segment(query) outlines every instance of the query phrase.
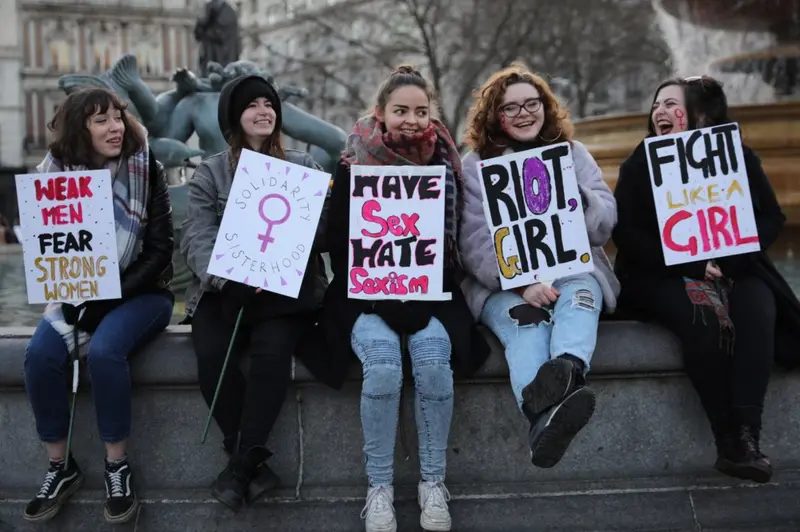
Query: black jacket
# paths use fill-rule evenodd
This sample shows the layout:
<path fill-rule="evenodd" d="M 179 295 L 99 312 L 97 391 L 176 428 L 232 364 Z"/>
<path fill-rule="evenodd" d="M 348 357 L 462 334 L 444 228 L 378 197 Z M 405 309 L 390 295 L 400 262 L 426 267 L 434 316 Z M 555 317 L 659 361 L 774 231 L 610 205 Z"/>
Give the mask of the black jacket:
<path fill-rule="evenodd" d="M 132 297 L 147 293 L 162 292 L 172 298 L 172 294 L 168 288 L 173 275 L 172 258 L 174 243 L 172 217 L 172 213 L 165 171 L 151 152 L 149 158 L 148 178 L 149 182 L 149 199 L 147 207 L 147 220 L 145 225 L 141 251 L 137 258 L 121 273 L 121 299 L 89 301 L 83 304 L 84 310 L 78 323 L 80 329 L 90 332 L 95 330 L 104 316 L 113 309 Z"/>
<path fill-rule="evenodd" d="M 621 167 L 615 193 L 618 211 L 618 221 L 612 235 L 617 251 L 614 270 L 623 286 L 619 304 L 624 307 L 629 294 L 646 293 L 648 284 L 670 277 L 686 277 L 703 280 L 705 273 L 705 260 L 670 266 L 665 265 L 653 194 L 651 188 L 645 147 L 643 140 Z M 774 243 L 783 227 L 785 219 L 769 181 L 761 166 L 760 160 L 750 148 L 744 146 L 744 159 L 761 247 L 761 251 L 721 258 L 716 261 L 725 275 L 733 279 L 745 275 L 754 275 L 762 279 L 772 290 L 775 296 L 777 309 L 776 338 L 776 359 L 784 365 L 793 366 L 800 364 L 800 303 L 789 286 L 772 263 L 765 250 Z"/>

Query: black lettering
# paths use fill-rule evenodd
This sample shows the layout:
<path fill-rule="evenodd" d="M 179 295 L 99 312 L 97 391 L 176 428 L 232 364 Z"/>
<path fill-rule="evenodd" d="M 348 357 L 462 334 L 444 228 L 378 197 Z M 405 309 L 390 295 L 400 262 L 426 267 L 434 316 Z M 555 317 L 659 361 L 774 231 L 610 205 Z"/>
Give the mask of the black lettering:
<path fill-rule="evenodd" d="M 374 268 L 375 266 L 375 256 L 383 243 L 383 239 L 378 239 L 373 243 L 371 247 L 365 248 L 362 245 L 363 239 L 351 239 L 351 244 L 353 252 L 353 262 L 351 267 L 363 267 L 364 262 L 367 258 L 369 261 L 369 267 Z"/>
<path fill-rule="evenodd" d="M 419 199 L 434 199 L 438 198 L 440 194 L 440 190 L 437 186 L 439 180 L 439 176 L 421 176 L 419 186 Z"/>
<path fill-rule="evenodd" d="M 561 170 L 561 164 L 560 159 L 568 154 L 569 150 L 566 144 L 546 150 L 541 153 L 541 159 L 545 161 L 552 160 L 553 175 L 552 178 L 555 185 L 557 207 L 559 210 L 566 208 L 566 203 L 563 182 L 563 176 Z"/>
<path fill-rule="evenodd" d="M 378 176 L 364 176 L 358 175 L 354 177 L 355 181 L 353 192 L 353 197 L 363 197 L 365 188 L 371 189 L 372 193 L 372 197 L 378 197 Z"/>
<path fill-rule="evenodd" d="M 421 239 L 417 244 L 415 252 L 415 257 L 417 265 L 420 266 L 430 265 L 434 263 L 436 255 L 434 251 L 427 248 L 435 243 L 436 239 Z"/>
<path fill-rule="evenodd" d="M 401 192 L 401 185 L 399 176 L 384 176 L 382 183 L 382 198 L 389 198 L 402 199 Z"/>
<path fill-rule="evenodd" d="M 528 252 L 529 250 L 531 265 L 534 270 L 539 268 L 539 260 L 537 250 L 541 252 L 545 259 L 547 266 L 551 267 L 555 265 L 555 259 L 550 249 L 544 241 L 547 231 L 546 225 L 541 219 L 530 219 L 524 223 Z"/>
<path fill-rule="evenodd" d="M 496 165 L 484 166 L 481 170 L 492 222 L 496 226 L 501 224 L 502 220 L 498 204 L 502 201 L 504 203 L 511 223 L 519 219 L 514 199 L 504 192 L 509 182 L 509 176 L 507 170 L 503 165 L 495 164 Z M 492 176 L 497 176 L 497 181 L 492 184 Z"/>
<path fill-rule="evenodd" d="M 673 154 L 661 156 L 658 153 L 658 149 L 670 146 L 674 144 L 674 139 L 661 139 L 649 143 L 647 147 L 648 151 L 650 165 L 650 173 L 656 187 L 660 187 L 663 183 L 663 179 L 661 171 L 661 166 L 676 160 Z"/>
<path fill-rule="evenodd" d="M 558 263 L 561 264 L 573 261 L 577 258 L 577 254 L 575 250 L 564 250 L 563 245 L 563 241 L 560 220 L 558 214 L 551 215 L 551 221 L 553 229 L 553 234 L 555 242 L 556 255 Z"/>
<path fill-rule="evenodd" d="M 400 248 L 400 256 L 399 265 L 402 267 L 407 267 L 411 266 L 411 261 L 412 255 L 411 248 L 411 244 L 417 240 L 416 236 L 412 235 L 407 237 L 401 238 L 394 240 L 394 244 Z"/>
<path fill-rule="evenodd" d="M 715 134 L 723 134 L 724 136 L 729 156 L 730 165 L 732 172 L 738 172 L 738 161 L 736 157 L 736 152 L 734 143 L 733 132 L 739 129 L 737 124 L 731 123 L 712 128 L 711 132 Z"/>

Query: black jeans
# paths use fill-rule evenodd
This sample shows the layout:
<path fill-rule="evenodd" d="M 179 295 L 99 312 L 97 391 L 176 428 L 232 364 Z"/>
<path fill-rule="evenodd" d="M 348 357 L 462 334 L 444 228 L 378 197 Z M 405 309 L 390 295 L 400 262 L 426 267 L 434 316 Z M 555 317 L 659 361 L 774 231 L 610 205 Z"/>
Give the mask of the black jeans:
<path fill-rule="evenodd" d="M 240 325 L 233 351 L 225 373 L 213 416 L 225 437 L 226 450 L 233 451 L 238 434 L 240 450 L 264 445 L 277 418 L 285 398 L 291 376 L 291 359 L 301 334 L 310 326 L 310 318 L 303 314 L 270 318 Z M 206 403 L 211 405 L 235 323 L 223 310 L 221 295 L 216 293 L 205 293 L 195 311 L 192 321 L 192 338 L 197 359 L 200 387 Z"/>
<path fill-rule="evenodd" d="M 677 278 L 661 279 L 646 283 L 631 283 L 622 290 L 621 303 L 631 309 L 643 313 L 671 330 L 681 342 L 685 367 L 713 427 L 717 427 L 729 422 L 744 423 L 760 427 L 762 409 L 774 356 L 774 338 L 776 311 L 774 295 L 762 280 L 754 276 L 744 276 L 736 279 L 730 294 L 730 316 L 735 328 L 735 340 L 732 354 L 721 347 L 719 323 L 713 311 L 706 306 L 701 317 L 687 296 L 683 279 Z"/>

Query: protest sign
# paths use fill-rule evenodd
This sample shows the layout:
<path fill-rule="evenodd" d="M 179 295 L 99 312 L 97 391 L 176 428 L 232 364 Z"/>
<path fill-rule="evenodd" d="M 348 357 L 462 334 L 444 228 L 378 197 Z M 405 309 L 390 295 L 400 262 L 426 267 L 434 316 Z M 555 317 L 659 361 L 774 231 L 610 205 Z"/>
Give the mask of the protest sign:
<path fill-rule="evenodd" d="M 515 153 L 477 162 L 483 189 L 484 211 L 492 237 L 502 288 L 509 289 L 541 282 L 550 282 L 564 276 L 593 271 L 594 267 L 583 214 L 582 202 L 576 178 L 571 146 L 567 142 Z"/>
<path fill-rule="evenodd" d="M 351 299 L 450 300 L 451 294 L 443 292 L 445 166 L 370 166 L 352 165 L 351 169 L 350 194 L 348 295 Z"/>
<path fill-rule="evenodd" d="M 302 284 L 330 180 L 330 174 L 248 150 L 242 150 L 207 271 L 211 274 L 297 299 Z"/>
<path fill-rule="evenodd" d="M 16 175 L 16 182 L 28 298 L 30 303 L 65 302 L 74 304 L 89 300 L 114 299 L 121 297 L 116 236 L 110 171 L 102 170 Z"/>
<path fill-rule="evenodd" d="M 666 266 L 757 251 L 760 247 L 744 160 L 739 127 L 734 123 L 650 138 L 645 141 L 651 183 Z"/>

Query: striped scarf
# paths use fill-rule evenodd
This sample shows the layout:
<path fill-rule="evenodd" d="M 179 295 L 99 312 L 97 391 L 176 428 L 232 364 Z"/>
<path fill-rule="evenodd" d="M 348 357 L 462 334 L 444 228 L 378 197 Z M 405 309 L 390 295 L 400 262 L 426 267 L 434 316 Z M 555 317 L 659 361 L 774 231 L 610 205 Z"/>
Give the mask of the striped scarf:
<path fill-rule="evenodd" d="M 426 154 L 430 157 L 426 164 L 442 164 L 446 167 L 445 178 L 445 252 L 446 266 L 460 266 L 457 244 L 458 218 L 460 210 L 462 175 L 460 155 L 450 134 L 444 124 L 435 119 L 431 119 L 429 128 L 413 138 L 404 140 L 385 133 L 381 124 L 374 115 L 369 115 L 358 120 L 348 138 L 342 157 L 347 164 L 396 166 L 421 164 L 411 159 L 418 159 L 417 155 Z M 435 135 L 435 143 L 431 151 L 427 146 L 431 128 Z"/>
<path fill-rule="evenodd" d="M 116 234 L 119 270 L 123 272 L 138 256 L 141 246 L 141 236 L 147 220 L 147 206 L 149 198 L 148 174 L 149 170 L 149 150 L 146 144 L 143 148 L 125 160 L 119 159 L 110 161 L 107 166 L 112 176 L 113 205 Z M 62 337 L 70 352 L 75 346 L 73 326 L 65 320 L 61 303 L 49 303 L 45 310 L 44 317 Z M 65 166 L 48 152 L 43 160 L 36 168 L 39 173 L 49 173 L 63 171 L 80 171 L 88 169 L 84 165 Z M 89 341 L 89 334 L 80 330 L 78 337 L 79 347 Z"/>

